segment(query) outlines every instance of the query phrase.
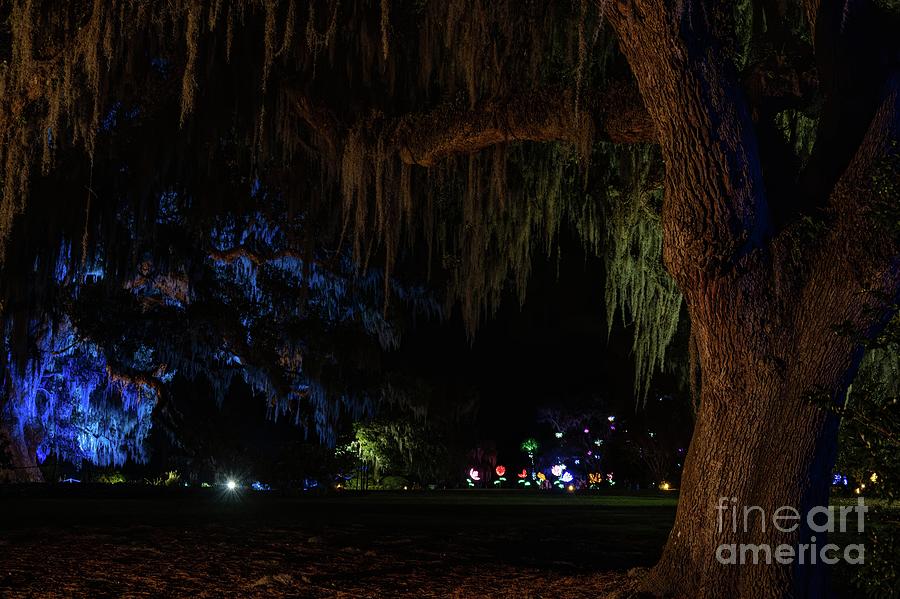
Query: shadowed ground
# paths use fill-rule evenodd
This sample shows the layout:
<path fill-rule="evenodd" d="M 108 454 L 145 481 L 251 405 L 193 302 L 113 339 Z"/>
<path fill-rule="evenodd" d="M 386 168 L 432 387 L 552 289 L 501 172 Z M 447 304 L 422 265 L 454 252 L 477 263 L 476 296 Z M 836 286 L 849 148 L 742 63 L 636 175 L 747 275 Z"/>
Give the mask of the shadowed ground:
<path fill-rule="evenodd" d="M 598 572 L 653 563 L 674 517 L 674 497 L 598 497 L 482 492 L 286 498 L 269 493 L 243 492 L 233 497 L 214 490 L 170 490 L 73 487 L 66 488 L 5 490 L 0 518 L 0 595 L 124 595 L 261 596 L 448 596 L 525 595 L 550 597 L 602 593 L 614 580 L 592 576 Z"/>
<path fill-rule="evenodd" d="M 601 496 L 459 491 L 453 492 L 288 497 L 248 491 L 230 494 L 211 489 L 170 489 L 74 486 L 62 487 L 0 487 L 0 595 L 15 597 L 129 596 L 464 597 L 562 597 L 601 596 L 629 585 L 625 570 L 654 563 L 674 518 L 676 496 Z"/>

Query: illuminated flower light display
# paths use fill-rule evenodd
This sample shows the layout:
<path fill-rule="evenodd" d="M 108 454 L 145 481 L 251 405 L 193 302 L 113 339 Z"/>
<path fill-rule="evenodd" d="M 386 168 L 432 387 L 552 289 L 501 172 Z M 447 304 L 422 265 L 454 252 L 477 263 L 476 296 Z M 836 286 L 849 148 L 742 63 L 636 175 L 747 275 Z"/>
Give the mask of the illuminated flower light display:
<path fill-rule="evenodd" d="M 588 480 L 589 484 L 600 484 L 604 482 L 604 478 L 602 473 L 588 473 Z"/>
<path fill-rule="evenodd" d="M 535 479 L 535 454 L 539 446 L 537 440 L 533 438 L 528 438 L 523 441 L 520 446 L 521 450 L 526 453 L 530 460 L 532 473 L 531 472 L 532 479 Z"/>
<path fill-rule="evenodd" d="M 499 486 L 507 480 L 504 476 L 506 472 L 506 467 L 502 465 L 498 465 L 495 469 L 495 473 L 497 474 L 498 478 L 492 483 L 496 486 Z"/>
<path fill-rule="evenodd" d="M 471 468 L 469 472 L 469 476 L 472 480 L 476 482 L 480 481 L 480 474 L 478 470 L 474 468 Z"/>
<path fill-rule="evenodd" d="M 517 477 L 521 479 L 523 479 L 527 478 L 528 474 L 526 469 L 523 469 L 522 471 L 517 474 Z"/>
<path fill-rule="evenodd" d="M 542 482 L 546 481 L 547 479 L 546 475 L 542 472 L 538 472 L 537 474 L 537 478 Z"/>
<path fill-rule="evenodd" d="M 571 472 L 565 471 L 560 478 L 560 480 L 564 483 L 568 483 L 572 482 L 574 478 Z"/>
<path fill-rule="evenodd" d="M 551 469 L 551 473 L 557 478 L 561 476 L 563 472 L 566 468 L 566 464 L 556 464 L 558 465 L 554 465 Z"/>

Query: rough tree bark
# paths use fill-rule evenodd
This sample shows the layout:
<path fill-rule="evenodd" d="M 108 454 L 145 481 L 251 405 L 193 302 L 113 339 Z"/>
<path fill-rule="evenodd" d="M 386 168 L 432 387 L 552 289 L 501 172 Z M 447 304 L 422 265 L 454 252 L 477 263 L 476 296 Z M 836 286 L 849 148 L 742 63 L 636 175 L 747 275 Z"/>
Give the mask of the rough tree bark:
<path fill-rule="evenodd" d="M 16 435 L 10 434 L 8 422 L 2 421 L 0 425 L 0 451 L 5 455 L 0 455 L 0 482 L 13 483 L 43 482 L 43 477 L 35 458 L 35 453 L 26 446 L 25 441 Z"/>
<path fill-rule="evenodd" d="M 677 518 L 661 559 L 647 580 L 648 591 L 685 597 L 817 597 L 826 595 L 823 568 L 793 564 L 724 565 L 715 558 L 720 544 L 763 543 L 770 545 L 810 543 L 811 533 L 805 525 L 788 534 L 773 528 L 771 517 L 780 506 L 792 506 L 804 514 L 813 506 L 827 505 L 830 472 L 835 456 L 837 419 L 810 397 L 819 394 L 834 402 L 842 399 L 860 358 L 860 340 L 872 336 L 886 320 L 900 288 L 896 234 L 872 217 L 885 206 L 896 205 L 900 86 L 896 76 L 883 78 L 875 89 L 877 112 L 868 114 L 862 142 L 846 130 L 822 139 L 855 144 L 850 148 L 825 147 L 833 166 L 843 150 L 849 157 L 822 203 L 824 232 L 810 242 L 796 224 L 779 231 L 772 229 L 764 179 L 750 108 L 722 52 L 716 3 L 677 3 L 664 0 L 603 1 L 601 5 L 637 78 L 643 100 L 656 127 L 666 165 L 665 200 L 663 209 L 664 261 L 684 293 L 696 341 L 702 377 L 701 403 L 695 432 L 685 464 Z M 770 518 L 763 532 L 757 513 L 744 534 L 742 514 L 735 533 L 728 513 L 719 527 L 717 506 L 723 497 L 729 506 L 760 506 Z M 843 325 L 852 335 L 835 333 Z"/>

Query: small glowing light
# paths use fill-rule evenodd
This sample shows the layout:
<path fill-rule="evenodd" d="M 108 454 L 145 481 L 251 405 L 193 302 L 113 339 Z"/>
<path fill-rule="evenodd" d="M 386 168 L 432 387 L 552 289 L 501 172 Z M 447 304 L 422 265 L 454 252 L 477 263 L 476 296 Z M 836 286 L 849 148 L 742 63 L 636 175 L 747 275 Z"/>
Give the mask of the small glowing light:
<path fill-rule="evenodd" d="M 237 489 L 237 484 L 236 482 L 232 480 L 228 480 L 226 484 L 226 486 L 229 491 L 233 491 Z"/>
<path fill-rule="evenodd" d="M 608 417 L 608 421 L 611 423 L 615 421 L 616 417 L 612 415 Z"/>
<path fill-rule="evenodd" d="M 404 491 L 408 490 L 408 486 L 404 486 L 403 489 Z"/>
<path fill-rule="evenodd" d="M 555 437 L 558 439 L 562 438 L 563 436 L 563 432 L 559 432 L 559 431 L 555 433 Z"/>
<path fill-rule="evenodd" d="M 473 468 L 471 468 L 469 472 L 469 474 L 470 478 L 474 481 L 480 481 L 480 475 L 477 469 Z"/>
<path fill-rule="evenodd" d="M 858 486 L 855 490 L 856 495 L 861 493 L 861 490 Z"/>
<path fill-rule="evenodd" d="M 870 478 L 870 481 L 873 483 L 877 483 L 878 481 L 878 474 L 873 472 Z"/>
<path fill-rule="evenodd" d="M 563 483 L 568 483 L 572 482 L 573 478 L 573 475 L 569 472 L 565 472 L 560 479 Z"/>
<path fill-rule="evenodd" d="M 661 490 L 666 491 L 670 490 L 671 486 L 668 482 L 662 482 L 659 486 L 660 491 Z"/>
<path fill-rule="evenodd" d="M 502 465 L 498 465 L 495 469 L 496 474 L 500 477 L 504 476 L 506 472 L 506 467 Z"/>
<path fill-rule="evenodd" d="M 536 452 L 539 446 L 538 442 L 533 438 L 529 438 L 522 442 L 520 447 L 522 451 L 526 453 L 531 456 Z"/>
<path fill-rule="evenodd" d="M 585 433 L 583 434 L 589 434 L 590 432 L 589 428 L 585 427 L 587 428 L 584 428 L 583 432 Z"/>
<path fill-rule="evenodd" d="M 574 492 L 575 488 L 574 485 L 569 484 L 567 488 L 567 491 L 572 492 Z"/>

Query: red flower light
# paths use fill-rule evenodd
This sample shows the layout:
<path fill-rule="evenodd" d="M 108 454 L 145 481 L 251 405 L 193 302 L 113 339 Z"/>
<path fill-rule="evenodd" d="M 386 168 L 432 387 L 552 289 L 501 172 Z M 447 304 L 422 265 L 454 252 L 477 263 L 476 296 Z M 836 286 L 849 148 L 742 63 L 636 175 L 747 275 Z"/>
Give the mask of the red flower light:
<path fill-rule="evenodd" d="M 524 469 L 519 473 L 517 474 L 518 478 L 523 479 L 527 477 L 528 476 L 527 473 L 526 469 Z"/>
<path fill-rule="evenodd" d="M 506 468 L 502 465 L 498 465 L 495 469 L 496 474 L 500 477 L 504 476 L 506 472 Z"/>

